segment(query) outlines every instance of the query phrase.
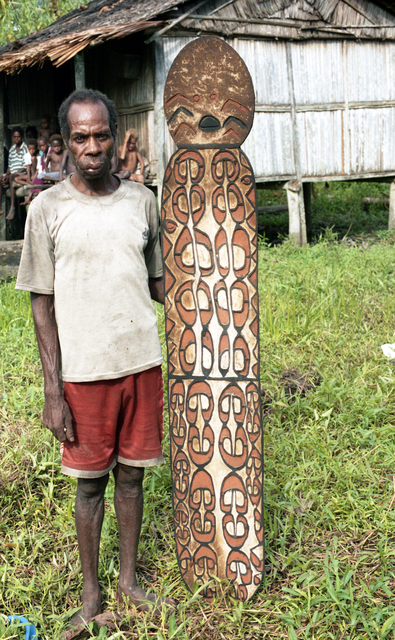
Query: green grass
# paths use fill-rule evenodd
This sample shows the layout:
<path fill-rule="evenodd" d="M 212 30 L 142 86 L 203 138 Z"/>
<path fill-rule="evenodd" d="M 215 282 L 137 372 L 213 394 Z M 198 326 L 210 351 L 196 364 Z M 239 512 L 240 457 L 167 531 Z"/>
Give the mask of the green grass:
<path fill-rule="evenodd" d="M 108 638 L 215 640 L 275 638 L 321 640 L 394 639 L 395 535 L 395 369 L 382 354 L 380 344 L 395 342 L 394 236 L 389 234 L 351 246 L 335 240 L 331 232 L 323 240 L 302 250 L 287 242 L 270 249 L 263 243 L 260 252 L 261 382 L 270 400 L 265 425 L 265 490 L 266 562 L 270 570 L 258 595 L 245 605 L 231 600 L 224 585 L 223 595 L 211 606 L 196 593 L 193 597 L 182 584 L 176 563 L 171 506 L 171 480 L 168 464 L 148 471 L 145 481 L 145 513 L 139 553 L 139 572 L 141 583 L 178 599 L 178 611 L 166 621 L 141 614 L 130 617 L 130 635 L 108 630 Z M 57 640 L 64 620 L 78 606 L 81 582 L 73 517 L 75 481 L 60 475 L 58 446 L 39 422 L 43 403 L 41 373 L 27 294 L 14 291 L 13 281 L 0 285 L 0 449 L 0 613 L 24 615 L 37 626 L 40 640 Z M 100 575 L 106 607 L 114 610 L 118 568 L 118 547 L 116 521 L 112 502 L 113 486 L 109 483 L 101 548 Z M 292 369 L 321 375 L 321 383 L 304 396 L 288 397 L 284 391 L 283 372 Z M 3 622 L 0 615 L 0 639 L 18 637 Z M 103 639 L 104 633 L 91 628 L 90 637 Z M 159 310 L 160 332 L 163 339 L 163 312 Z"/>
<path fill-rule="evenodd" d="M 329 182 L 326 188 L 325 183 L 314 183 L 312 193 L 312 240 L 316 241 L 324 233 L 326 229 L 334 227 L 340 239 L 347 234 L 374 234 L 378 231 L 388 229 L 388 205 L 383 203 L 376 203 L 369 205 L 368 212 L 362 203 L 362 197 L 373 197 L 384 198 L 389 197 L 389 183 L 351 182 Z M 282 212 L 278 214 L 259 214 L 259 226 L 268 241 L 272 243 L 277 243 L 288 234 L 288 212 Z M 257 198 L 258 206 L 267 206 L 287 204 L 286 192 L 282 189 L 272 190 L 260 188 L 257 192 Z"/>

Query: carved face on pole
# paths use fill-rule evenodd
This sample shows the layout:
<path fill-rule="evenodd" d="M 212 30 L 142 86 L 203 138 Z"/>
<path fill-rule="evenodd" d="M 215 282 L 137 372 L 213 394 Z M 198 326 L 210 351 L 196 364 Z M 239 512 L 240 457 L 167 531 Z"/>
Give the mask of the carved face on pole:
<path fill-rule="evenodd" d="M 178 146 L 183 147 L 191 145 L 195 147 L 204 146 L 222 147 L 239 146 L 246 138 L 251 128 L 254 115 L 254 91 L 252 81 L 246 65 L 234 49 L 217 37 L 204 37 L 189 43 L 176 58 L 170 69 L 166 83 L 164 100 L 165 114 L 170 133 Z"/>

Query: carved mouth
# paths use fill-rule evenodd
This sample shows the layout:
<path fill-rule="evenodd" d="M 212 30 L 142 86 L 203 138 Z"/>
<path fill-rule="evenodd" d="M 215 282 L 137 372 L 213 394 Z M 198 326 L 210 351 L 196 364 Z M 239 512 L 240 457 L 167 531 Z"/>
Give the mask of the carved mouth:
<path fill-rule="evenodd" d="M 214 132 L 220 129 L 221 128 L 221 124 L 219 120 L 214 116 L 210 115 L 206 115 L 201 118 L 198 127 L 201 131 L 208 132 Z"/>

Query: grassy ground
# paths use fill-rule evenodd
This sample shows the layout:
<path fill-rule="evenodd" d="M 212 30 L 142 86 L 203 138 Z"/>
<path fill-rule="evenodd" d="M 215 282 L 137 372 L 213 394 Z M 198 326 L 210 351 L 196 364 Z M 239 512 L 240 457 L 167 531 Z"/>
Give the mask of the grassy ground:
<path fill-rule="evenodd" d="M 381 231 L 381 238 L 358 240 L 352 246 L 336 241 L 332 230 L 319 242 L 303 251 L 286 242 L 271 249 L 262 243 L 260 254 L 261 380 L 264 388 L 265 428 L 265 510 L 267 574 L 259 594 L 248 604 L 235 603 L 227 594 L 225 584 L 223 596 L 212 605 L 186 591 L 180 579 L 175 554 L 171 508 L 171 480 L 168 465 L 148 471 L 145 482 L 145 514 L 139 554 L 139 573 L 142 583 L 179 599 L 178 611 L 166 621 L 141 614 L 129 617 L 130 636 L 119 631 L 91 630 L 87 638 L 110 638 L 214 640 L 275 638 L 329 640 L 394 638 L 395 536 L 395 369 L 381 354 L 380 344 L 395 342 L 394 252 L 395 237 Z M 78 605 L 81 581 L 73 517 L 75 482 L 60 475 L 58 446 L 39 423 L 43 403 L 41 374 L 27 294 L 14 291 L 14 282 L 0 284 L 0 449 L 0 613 L 24 615 L 38 627 L 40 640 L 57 640 L 64 620 Z M 100 573 L 106 608 L 115 609 L 114 596 L 118 572 L 116 520 L 112 503 L 113 486 L 109 483 L 101 552 Z M 0 639 L 24 637 L 20 630 L 6 626 L 0 615 Z M 158 309 L 162 337 L 164 316 Z M 292 395 L 292 386 L 307 393 Z"/>

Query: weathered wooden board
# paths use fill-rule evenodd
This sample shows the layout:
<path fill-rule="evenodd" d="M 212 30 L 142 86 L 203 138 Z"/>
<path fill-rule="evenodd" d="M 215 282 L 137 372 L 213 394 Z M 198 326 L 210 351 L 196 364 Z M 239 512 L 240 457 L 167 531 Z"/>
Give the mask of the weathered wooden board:
<path fill-rule="evenodd" d="M 187 587 L 208 582 L 211 576 L 231 580 L 236 598 L 245 601 L 252 596 L 261 582 L 264 563 L 263 520 L 263 468 L 259 370 L 256 207 L 254 177 L 250 163 L 239 147 L 251 128 L 254 111 L 254 91 L 248 71 L 240 56 L 226 43 L 216 37 L 204 37 L 189 43 L 178 55 L 169 72 L 165 90 L 165 114 L 170 131 L 179 148 L 170 160 L 165 174 L 162 196 L 162 219 L 165 272 L 165 303 L 168 364 L 171 457 L 176 544 L 180 570 Z M 210 599 L 215 596 L 217 583 L 213 580 L 204 595 Z"/>

